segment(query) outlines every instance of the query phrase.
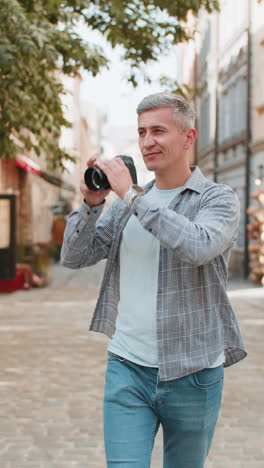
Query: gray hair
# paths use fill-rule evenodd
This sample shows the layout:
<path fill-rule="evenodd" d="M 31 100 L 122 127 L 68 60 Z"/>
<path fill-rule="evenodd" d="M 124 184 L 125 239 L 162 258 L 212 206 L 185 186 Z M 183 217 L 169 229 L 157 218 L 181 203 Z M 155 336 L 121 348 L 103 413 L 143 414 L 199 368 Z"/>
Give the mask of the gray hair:
<path fill-rule="evenodd" d="M 189 102 L 185 100 L 182 96 L 170 93 L 160 92 L 162 93 L 156 93 L 145 97 L 139 104 L 136 110 L 138 114 L 140 114 L 145 111 L 163 107 L 169 107 L 173 109 L 173 115 L 179 131 L 183 132 L 189 128 L 194 127 L 195 118 L 195 114 L 193 109 Z"/>

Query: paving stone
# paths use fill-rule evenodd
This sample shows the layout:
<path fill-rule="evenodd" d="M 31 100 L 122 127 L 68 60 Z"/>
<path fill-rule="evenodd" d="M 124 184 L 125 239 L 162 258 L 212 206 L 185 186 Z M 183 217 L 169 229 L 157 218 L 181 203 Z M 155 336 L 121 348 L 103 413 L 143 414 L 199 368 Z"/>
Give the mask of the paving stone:
<path fill-rule="evenodd" d="M 71 271 L 56 265 L 52 267 L 53 281 L 50 287 L 0 295 L 0 468 L 105 468 L 103 436 L 102 406 L 106 351 L 108 340 L 103 334 L 88 333 L 89 323 L 96 300 L 104 264 L 78 271 Z M 226 369 L 222 408 L 211 452 L 205 468 L 264 468 L 264 428 L 263 399 L 264 377 L 263 370 L 264 336 L 264 289 L 254 287 L 247 282 L 231 281 L 229 291 L 229 296 L 239 318 L 249 355 L 243 362 Z M 162 434 L 161 429 L 156 438 L 151 467 L 162 468 Z"/>

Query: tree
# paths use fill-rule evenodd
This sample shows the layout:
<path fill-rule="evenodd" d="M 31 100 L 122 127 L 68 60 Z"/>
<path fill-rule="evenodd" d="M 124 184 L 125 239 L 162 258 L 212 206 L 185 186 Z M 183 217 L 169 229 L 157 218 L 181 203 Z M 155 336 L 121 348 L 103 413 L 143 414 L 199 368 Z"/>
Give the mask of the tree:
<path fill-rule="evenodd" d="M 120 44 L 123 49 L 123 59 L 129 64 L 130 74 L 128 79 L 135 87 L 137 80 L 137 74 L 142 65 L 152 60 L 157 61 L 160 55 L 172 45 L 190 39 L 191 36 L 184 25 L 189 11 L 196 15 L 203 6 L 209 12 L 218 8 L 218 0 L 118 0 L 0 0 L 0 120 L 0 158 L 15 157 L 21 149 L 33 150 L 38 154 L 44 152 L 50 168 L 63 168 L 63 160 L 74 159 L 59 148 L 58 143 L 61 127 L 71 125 L 65 120 L 60 98 L 64 91 L 60 78 L 62 73 L 73 77 L 82 69 L 96 75 L 102 67 L 108 66 L 108 61 L 100 47 L 87 43 L 78 35 L 77 26 L 81 20 L 89 29 L 100 31 L 113 47 Z"/>

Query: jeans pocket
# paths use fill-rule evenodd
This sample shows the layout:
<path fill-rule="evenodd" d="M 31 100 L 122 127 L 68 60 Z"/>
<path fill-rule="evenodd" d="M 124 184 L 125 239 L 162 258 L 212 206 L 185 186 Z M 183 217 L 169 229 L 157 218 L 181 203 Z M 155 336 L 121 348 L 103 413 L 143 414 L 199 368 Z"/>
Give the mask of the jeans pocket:
<path fill-rule="evenodd" d="M 197 372 L 194 375 L 195 384 L 200 388 L 207 389 L 205 388 L 210 388 L 216 385 L 223 380 L 224 376 L 224 370 L 223 365 L 221 365 L 215 368 L 207 368 Z"/>
<path fill-rule="evenodd" d="M 108 352 L 108 361 L 117 361 L 122 362 L 126 361 L 126 358 L 124 358 L 116 354 L 109 351 Z"/>

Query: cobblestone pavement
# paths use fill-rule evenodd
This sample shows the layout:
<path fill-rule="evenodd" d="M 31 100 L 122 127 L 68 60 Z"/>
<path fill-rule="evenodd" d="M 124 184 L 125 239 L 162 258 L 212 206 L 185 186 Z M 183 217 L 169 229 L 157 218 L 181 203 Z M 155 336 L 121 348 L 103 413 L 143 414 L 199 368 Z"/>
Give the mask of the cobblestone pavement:
<path fill-rule="evenodd" d="M 105 467 L 102 431 L 102 401 L 107 339 L 104 335 L 86 332 L 96 299 L 103 265 L 80 271 L 71 271 L 56 265 L 53 269 L 53 284 L 47 288 L 0 295 L 0 343 L 1 349 L 0 372 L 0 468 L 82 468 Z M 264 377 L 263 369 L 264 293 L 263 288 L 254 288 L 249 283 L 231 283 L 229 295 L 238 315 L 249 354 L 248 358 L 226 370 L 224 396 L 221 414 L 211 453 L 205 468 L 264 468 L 264 424 L 263 399 Z M 162 436 L 159 432 L 154 448 L 152 468 L 162 468 Z"/>

